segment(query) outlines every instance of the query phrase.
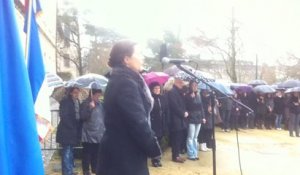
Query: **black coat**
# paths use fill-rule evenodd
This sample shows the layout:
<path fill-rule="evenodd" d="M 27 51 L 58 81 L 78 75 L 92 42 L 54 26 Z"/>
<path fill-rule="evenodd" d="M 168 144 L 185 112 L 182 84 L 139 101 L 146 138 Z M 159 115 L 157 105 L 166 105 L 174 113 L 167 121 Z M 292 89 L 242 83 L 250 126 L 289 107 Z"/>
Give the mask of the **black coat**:
<path fill-rule="evenodd" d="M 173 86 L 172 91 L 171 89 L 168 93 L 168 99 L 170 115 L 170 131 L 178 131 L 183 130 L 187 128 L 187 118 L 184 117 L 184 113 L 187 112 L 185 105 L 185 102 L 183 94 L 179 91 L 181 90 L 176 87 L 177 86 Z"/>
<path fill-rule="evenodd" d="M 80 143 L 81 133 L 81 123 L 79 119 L 76 119 L 75 105 L 71 96 L 65 96 L 60 102 L 59 110 L 60 120 L 57 129 L 56 141 L 62 145 L 71 145 L 75 146 L 79 144 Z"/>
<path fill-rule="evenodd" d="M 157 137 L 161 137 L 168 132 L 168 128 L 169 119 L 168 110 L 169 112 L 167 100 L 164 95 L 152 95 L 154 99 L 154 103 L 153 108 L 150 115 L 151 117 L 151 127 Z"/>
<path fill-rule="evenodd" d="M 295 114 L 299 114 L 300 112 L 300 106 L 295 104 L 298 103 L 299 103 L 299 98 L 293 95 L 292 95 L 290 99 L 288 104 L 289 106 L 289 112 Z"/>
<path fill-rule="evenodd" d="M 204 113 L 203 109 L 202 102 L 200 94 L 197 93 L 193 98 L 189 93 L 186 97 L 186 107 L 188 111 L 189 114 L 188 119 L 189 123 L 194 124 L 201 124 L 202 121 L 204 117 Z"/>
<path fill-rule="evenodd" d="M 154 133 L 150 127 L 148 119 L 148 112 L 150 112 L 150 104 L 144 92 L 145 85 L 140 75 L 134 72 L 130 69 L 126 67 L 119 67 L 113 69 L 104 97 L 105 121 L 106 130 L 103 137 L 100 145 L 97 175 L 148 175 L 149 173 L 147 165 L 147 157 L 156 157 L 161 155 L 160 148 Z"/>
<path fill-rule="evenodd" d="M 274 99 L 274 113 L 279 114 L 284 114 L 285 104 L 284 97 L 280 97 L 276 96 Z"/>
<path fill-rule="evenodd" d="M 212 129 L 213 127 L 213 123 L 212 114 L 213 113 L 209 112 L 208 108 L 211 107 L 211 97 L 209 96 L 205 96 L 202 94 L 201 93 L 201 98 L 202 100 L 204 113 L 206 121 L 207 122 L 203 123 L 201 127 L 205 128 L 206 129 Z"/>

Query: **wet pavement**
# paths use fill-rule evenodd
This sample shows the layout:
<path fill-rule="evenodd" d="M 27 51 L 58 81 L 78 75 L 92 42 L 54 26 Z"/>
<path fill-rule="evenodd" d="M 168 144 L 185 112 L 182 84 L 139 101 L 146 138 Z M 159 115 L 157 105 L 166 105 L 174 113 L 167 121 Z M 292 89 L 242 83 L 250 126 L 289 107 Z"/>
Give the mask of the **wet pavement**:
<path fill-rule="evenodd" d="M 242 130 L 238 131 L 240 147 L 240 156 L 242 172 L 243 175 L 296 175 L 300 174 L 300 137 L 291 137 L 288 135 L 288 131 L 280 130 L 258 130 Z M 167 149 L 163 156 L 163 167 L 157 168 L 151 167 L 149 162 L 150 175 L 213 175 L 212 156 L 212 152 L 200 152 L 199 156 L 201 160 L 193 161 L 188 160 L 182 164 L 176 163 L 171 161 L 171 150 Z M 241 174 L 239 162 L 236 133 L 235 131 L 227 132 L 222 132 L 218 127 L 216 130 L 216 142 L 217 146 L 216 159 L 216 175 L 239 175 Z M 60 161 L 58 156 L 54 156 L 50 163 L 46 169 L 46 174 L 56 175 L 60 175 Z M 81 172 L 79 159 L 77 161 L 77 166 L 76 171 L 80 174 Z"/>

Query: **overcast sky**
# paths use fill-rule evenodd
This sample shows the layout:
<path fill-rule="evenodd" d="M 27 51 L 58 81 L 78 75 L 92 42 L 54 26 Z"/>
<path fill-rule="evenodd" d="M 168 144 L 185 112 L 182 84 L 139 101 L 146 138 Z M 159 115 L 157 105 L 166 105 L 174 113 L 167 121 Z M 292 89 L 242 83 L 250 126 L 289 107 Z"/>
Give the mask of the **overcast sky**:
<path fill-rule="evenodd" d="M 243 58 L 249 60 L 254 60 L 256 54 L 258 55 L 260 62 L 273 63 L 277 59 L 286 57 L 286 53 L 293 53 L 300 56 L 300 52 L 299 48 L 300 44 L 300 1 L 298 0 L 125 0 L 75 0 L 76 3 L 81 10 L 88 9 L 90 12 L 86 15 L 94 24 L 112 28 L 140 42 L 145 42 L 148 38 L 161 37 L 164 30 L 171 30 L 178 34 L 183 38 L 194 33 L 195 28 L 205 32 L 208 37 L 212 37 L 225 38 L 228 34 L 232 9 L 234 9 L 234 17 L 238 20 L 239 34 L 243 44 Z"/>

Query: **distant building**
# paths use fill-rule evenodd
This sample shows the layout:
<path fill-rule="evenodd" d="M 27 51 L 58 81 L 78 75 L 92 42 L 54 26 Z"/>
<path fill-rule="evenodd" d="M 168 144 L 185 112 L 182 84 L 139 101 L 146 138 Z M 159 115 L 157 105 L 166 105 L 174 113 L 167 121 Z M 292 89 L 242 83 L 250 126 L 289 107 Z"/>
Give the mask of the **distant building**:
<path fill-rule="evenodd" d="M 63 74 L 69 74 L 73 77 L 75 77 L 76 73 L 75 69 L 71 66 L 65 63 L 65 61 L 59 57 L 57 57 L 56 46 L 56 21 L 57 5 L 55 0 L 54 1 L 40 0 L 42 11 L 42 13 L 37 16 L 37 20 L 39 28 L 40 39 L 43 57 L 46 71 L 56 73 L 60 75 Z M 25 53 L 26 36 L 23 30 L 24 22 L 25 11 L 24 4 L 24 0 L 14 0 L 16 9 L 17 23 L 18 23 L 21 39 Z M 64 78 L 66 77 L 61 77 Z"/>

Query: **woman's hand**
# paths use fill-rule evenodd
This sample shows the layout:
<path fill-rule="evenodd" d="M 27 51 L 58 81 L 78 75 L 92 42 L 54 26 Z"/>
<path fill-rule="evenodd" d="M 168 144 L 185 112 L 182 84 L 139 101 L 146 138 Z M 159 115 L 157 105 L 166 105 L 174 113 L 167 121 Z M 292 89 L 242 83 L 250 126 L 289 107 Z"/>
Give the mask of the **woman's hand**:
<path fill-rule="evenodd" d="M 95 108 L 95 102 L 92 100 L 89 104 L 89 105 L 91 109 Z"/>
<path fill-rule="evenodd" d="M 188 112 L 185 112 L 184 115 L 185 118 L 189 117 L 188 116 Z"/>

